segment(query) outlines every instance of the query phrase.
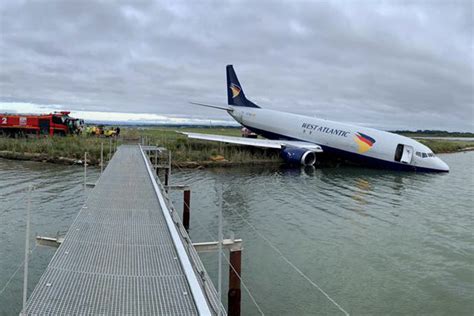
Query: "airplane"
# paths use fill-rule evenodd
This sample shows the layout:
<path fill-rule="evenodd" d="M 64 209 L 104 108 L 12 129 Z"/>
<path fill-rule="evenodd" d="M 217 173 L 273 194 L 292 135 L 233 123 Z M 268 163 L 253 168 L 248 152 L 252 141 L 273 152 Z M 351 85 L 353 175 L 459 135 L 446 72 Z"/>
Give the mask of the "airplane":
<path fill-rule="evenodd" d="M 363 166 L 403 171 L 440 172 L 449 172 L 449 166 L 432 152 L 428 147 L 410 138 L 380 130 L 295 114 L 265 109 L 247 99 L 232 65 L 226 65 L 228 106 L 222 106 L 191 102 L 198 105 L 224 110 L 241 125 L 267 139 L 237 137 L 184 132 L 189 138 L 268 148 L 279 149 L 282 158 L 289 164 L 314 165 L 320 153 L 328 153 Z"/>

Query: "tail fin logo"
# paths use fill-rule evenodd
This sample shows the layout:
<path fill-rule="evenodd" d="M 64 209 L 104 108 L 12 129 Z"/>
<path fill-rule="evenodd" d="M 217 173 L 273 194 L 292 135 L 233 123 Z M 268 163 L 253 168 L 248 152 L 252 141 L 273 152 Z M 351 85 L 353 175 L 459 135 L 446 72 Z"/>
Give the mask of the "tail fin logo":
<path fill-rule="evenodd" d="M 232 93 L 232 98 L 236 98 L 240 93 L 241 92 L 241 88 L 237 85 L 233 83 L 232 83 L 229 88 L 231 89 Z"/>
<path fill-rule="evenodd" d="M 359 147 L 359 153 L 364 153 L 371 149 L 373 145 L 376 141 L 371 137 L 362 133 L 358 132 L 359 133 L 355 133 L 354 140 L 358 145 Z"/>

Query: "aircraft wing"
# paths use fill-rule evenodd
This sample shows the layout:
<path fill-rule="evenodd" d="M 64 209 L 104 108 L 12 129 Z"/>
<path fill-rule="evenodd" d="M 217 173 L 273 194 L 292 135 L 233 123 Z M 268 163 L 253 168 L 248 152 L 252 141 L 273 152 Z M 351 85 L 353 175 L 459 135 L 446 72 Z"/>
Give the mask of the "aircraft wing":
<path fill-rule="evenodd" d="M 236 144 L 252 146 L 266 148 L 270 148 L 281 149 L 285 147 L 295 147 L 307 149 L 314 152 L 323 152 L 322 148 L 318 145 L 313 143 L 301 141 L 279 140 L 258 139 L 254 138 L 250 138 L 227 136 L 208 134 L 185 132 L 177 132 L 186 135 L 190 138 L 197 139 L 222 142 Z"/>

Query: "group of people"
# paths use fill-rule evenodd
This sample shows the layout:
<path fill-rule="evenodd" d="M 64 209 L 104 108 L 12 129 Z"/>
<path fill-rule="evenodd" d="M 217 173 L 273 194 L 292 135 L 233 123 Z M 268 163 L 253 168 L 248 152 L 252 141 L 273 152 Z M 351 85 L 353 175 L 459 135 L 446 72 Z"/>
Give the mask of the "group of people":
<path fill-rule="evenodd" d="M 87 126 L 85 130 L 86 134 L 89 135 L 93 135 L 98 136 L 103 135 L 107 137 L 118 137 L 120 134 L 120 127 L 116 127 L 104 128 L 104 126 L 100 125 L 98 126 Z"/>

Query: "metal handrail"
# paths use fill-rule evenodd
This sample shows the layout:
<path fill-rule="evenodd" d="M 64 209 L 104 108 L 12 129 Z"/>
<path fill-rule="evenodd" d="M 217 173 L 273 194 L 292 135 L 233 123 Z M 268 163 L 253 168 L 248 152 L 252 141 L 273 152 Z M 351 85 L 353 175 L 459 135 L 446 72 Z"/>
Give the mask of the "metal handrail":
<path fill-rule="evenodd" d="M 210 315 L 212 314 L 199 282 L 195 273 L 189 257 L 180 237 L 177 229 L 171 216 L 171 214 L 159 187 L 155 179 L 149 163 L 149 161 L 144 152 L 141 145 L 139 145 L 141 153 L 146 165 L 147 171 L 150 177 L 155 192 L 163 211 L 164 216 L 172 239 L 186 277 L 197 308 L 200 315 Z"/>

